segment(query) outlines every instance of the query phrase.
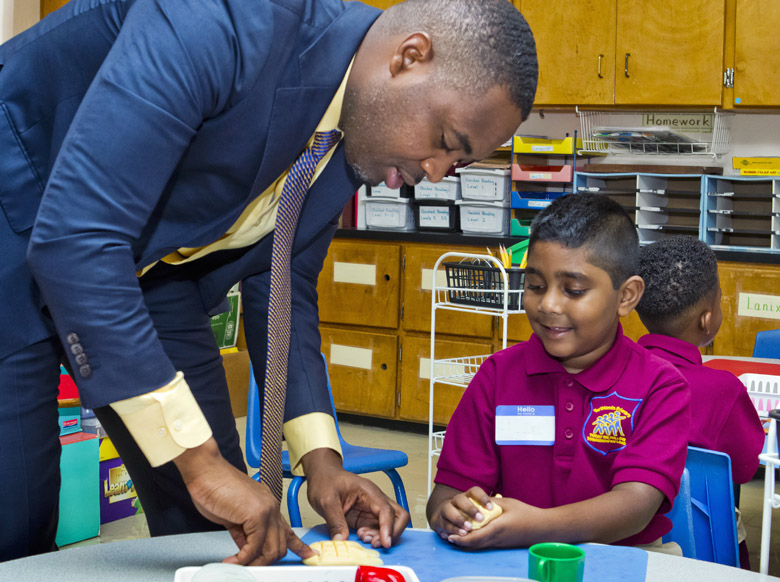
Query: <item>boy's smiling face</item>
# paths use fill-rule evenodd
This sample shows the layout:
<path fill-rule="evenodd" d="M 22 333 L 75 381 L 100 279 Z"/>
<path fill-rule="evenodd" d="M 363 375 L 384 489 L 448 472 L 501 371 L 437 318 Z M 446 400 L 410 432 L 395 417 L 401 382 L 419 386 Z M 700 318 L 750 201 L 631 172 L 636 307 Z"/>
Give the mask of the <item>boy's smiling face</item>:
<path fill-rule="evenodd" d="M 620 317 L 628 314 L 640 299 L 644 286 L 642 279 L 637 276 L 630 277 L 615 290 L 608 272 L 590 263 L 589 248 L 568 248 L 559 243 L 537 241 L 529 253 L 526 273 L 523 303 L 532 329 L 541 340 L 548 354 L 559 360 L 570 373 L 576 373 L 588 368 L 609 350 L 613 344 Z"/>

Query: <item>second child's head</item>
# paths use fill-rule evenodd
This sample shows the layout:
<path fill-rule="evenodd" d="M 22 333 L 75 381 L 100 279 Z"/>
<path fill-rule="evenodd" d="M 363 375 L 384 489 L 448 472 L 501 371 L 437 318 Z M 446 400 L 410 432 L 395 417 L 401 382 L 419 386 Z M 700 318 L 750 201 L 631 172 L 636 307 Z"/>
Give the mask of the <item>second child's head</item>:
<path fill-rule="evenodd" d="M 660 240 L 641 249 L 639 272 L 645 282 L 645 293 L 637 307 L 637 311 L 643 323 L 651 333 L 661 334 L 681 339 L 700 347 L 709 344 L 718 332 L 722 322 L 721 291 L 715 254 L 704 242 L 692 237 L 673 237 Z"/>
<path fill-rule="evenodd" d="M 536 216 L 531 227 L 523 304 L 532 328 L 549 354 L 560 361 L 569 372 L 574 373 L 587 369 L 609 350 L 614 342 L 620 317 L 627 315 L 633 310 L 642 295 L 644 284 L 638 275 L 639 245 L 635 226 L 628 215 L 618 203 L 603 195 L 591 194 L 571 194 L 559 198 Z"/>

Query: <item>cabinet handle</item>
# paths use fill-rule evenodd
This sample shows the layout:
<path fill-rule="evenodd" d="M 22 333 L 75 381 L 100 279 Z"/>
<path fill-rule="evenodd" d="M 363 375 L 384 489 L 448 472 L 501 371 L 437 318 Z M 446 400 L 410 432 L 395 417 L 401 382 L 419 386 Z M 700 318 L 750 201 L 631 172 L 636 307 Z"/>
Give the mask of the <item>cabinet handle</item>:
<path fill-rule="evenodd" d="M 626 54 L 625 52 L 624 72 L 626 78 L 630 77 L 628 69 L 628 62 L 630 55 L 631 54 L 627 52 Z"/>
<path fill-rule="evenodd" d="M 599 54 L 598 57 L 598 76 L 599 78 L 603 78 L 602 72 L 601 70 L 602 64 L 602 60 L 604 56 L 604 54 Z"/>

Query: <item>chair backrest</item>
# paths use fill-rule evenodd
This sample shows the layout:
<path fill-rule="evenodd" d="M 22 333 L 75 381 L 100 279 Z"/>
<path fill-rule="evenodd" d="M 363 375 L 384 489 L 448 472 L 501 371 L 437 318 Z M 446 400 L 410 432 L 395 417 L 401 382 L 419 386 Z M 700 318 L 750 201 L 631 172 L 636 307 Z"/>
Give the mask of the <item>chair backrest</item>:
<path fill-rule="evenodd" d="M 739 567 L 738 543 L 737 538 L 734 495 L 730 457 L 725 453 L 694 447 L 688 447 L 686 466 L 690 474 L 692 517 L 696 556 L 697 559 L 732 566 Z"/>
<path fill-rule="evenodd" d="M 771 358 L 780 358 L 780 329 L 757 332 L 752 357 Z"/>
<path fill-rule="evenodd" d="M 246 455 L 249 465 L 255 467 L 259 466 L 261 457 L 261 436 L 262 416 L 260 410 L 260 403 L 259 390 L 254 375 L 252 366 L 250 364 L 247 417 L 246 426 Z M 330 399 L 331 408 L 335 423 L 337 433 L 340 442 L 344 447 L 344 440 L 340 432 L 327 366 L 327 360 L 323 353 L 322 355 L 325 365 L 326 382 Z"/>
<path fill-rule="evenodd" d="M 672 529 L 663 538 L 663 542 L 675 542 L 679 544 L 682 550 L 684 557 L 694 559 L 696 558 L 691 499 L 690 482 L 690 473 L 685 467 L 681 480 L 680 488 L 678 494 L 674 500 L 672 510 L 665 515 L 672 521 Z"/>

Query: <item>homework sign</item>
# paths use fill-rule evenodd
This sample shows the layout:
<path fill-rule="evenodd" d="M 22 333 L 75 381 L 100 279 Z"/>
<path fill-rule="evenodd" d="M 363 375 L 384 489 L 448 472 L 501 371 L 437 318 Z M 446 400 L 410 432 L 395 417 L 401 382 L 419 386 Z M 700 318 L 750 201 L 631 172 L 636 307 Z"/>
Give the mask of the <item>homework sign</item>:
<path fill-rule="evenodd" d="M 711 134 L 713 130 L 714 114 L 689 114 L 667 113 L 649 113 L 642 116 L 643 125 L 647 127 L 667 127 L 674 131 L 689 133 Z"/>
<path fill-rule="evenodd" d="M 780 320 L 780 296 L 762 294 L 746 293 L 739 293 L 737 316 L 756 317 L 766 319 L 776 319 Z"/>

